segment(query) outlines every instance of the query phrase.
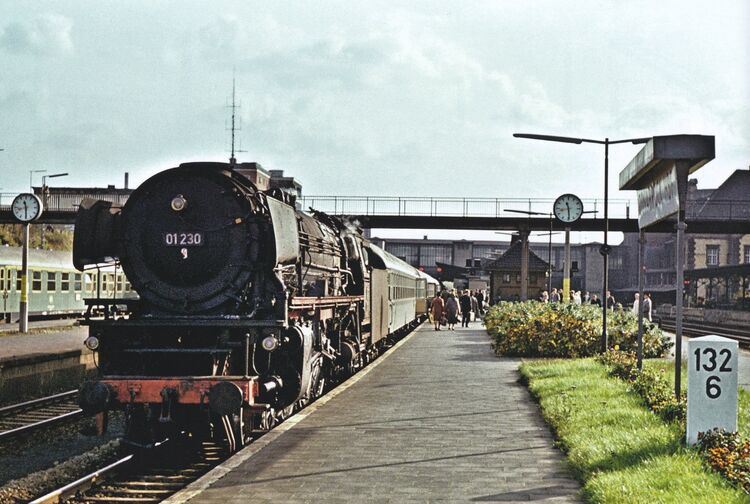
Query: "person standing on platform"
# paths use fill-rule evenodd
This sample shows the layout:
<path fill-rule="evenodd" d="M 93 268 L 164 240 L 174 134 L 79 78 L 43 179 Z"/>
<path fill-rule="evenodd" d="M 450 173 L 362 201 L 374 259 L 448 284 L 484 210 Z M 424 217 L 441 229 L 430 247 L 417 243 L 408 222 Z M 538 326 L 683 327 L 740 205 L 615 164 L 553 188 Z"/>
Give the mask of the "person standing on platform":
<path fill-rule="evenodd" d="M 557 290 L 557 288 L 553 288 L 551 293 L 550 296 L 550 302 L 552 303 L 556 303 L 560 302 L 560 295 Z"/>
<path fill-rule="evenodd" d="M 479 306 L 478 301 L 475 294 L 470 292 L 471 304 L 471 312 L 474 316 L 474 320 L 477 320 L 479 317 Z"/>
<path fill-rule="evenodd" d="M 639 304 L 639 293 L 635 293 L 634 295 L 634 299 L 631 311 L 634 315 L 638 316 Z"/>
<path fill-rule="evenodd" d="M 478 290 L 476 296 L 477 304 L 478 306 L 477 317 L 481 317 L 483 314 L 483 310 L 484 296 L 482 290 Z"/>
<path fill-rule="evenodd" d="M 546 304 L 549 302 L 549 295 L 547 291 L 545 290 L 541 293 L 539 301 L 543 303 Z"/>
<path fill-rule="evenodd" d="M 445 303 L 445 313 L 447 320 L 448 330 L 455 330 L 455 325 L 458 321 L 458 317 L 461 313 L 460 307 L 455 295 L 452 291 L 448 296 L 448 297 Z"/>
<path fill-rule="evenodd" d="M 581 305 L 582 304 L 582 300 L 580 291 L 573 291 L 572 298 L 573 296 L 573 303 L 577 305 Z"/>
<path fill-rule="evenodd" d="M 470 294 L 468 290 L 464 290 L 462 294 L 459 298 L 460 311 L 462 316 L 461 321 L 461 327 L 468 327 L 470 320 L 470 315 L 472 308 L 472 303 Z"/>
<path fill-rule="evenodd" d="M 602 306 L 601 301 L 598 297 L 598 295 L 597 294 L 593 294 L 593 295 L 590 302 L 593 305 L 600 307 Z"/>
<path fill-rule="evenodd" d="M 606 305 L 607 309 L 612 310 L 614 310 L 617 303 L 614 297 L 608 289 L 606 292 L 607 297 L 606 298 Z"/>
<path fill-rule="evenodd" d="M 643 308 L 644 313 L 644 317 L 650 322 L 652 321 L 652 302 L 651 298 L 650 293 L 644 293 Z"/>
<path fill-rule="evenodd" d="M 589 291 L 586 291 L 583 296 L 582 299 L 582 303 L 585 304 L 590 304 L 591 298 Z"/>
<path fill-rule="evenodd" d="M 431 313 L 435 331 L 439 331 L 441 323 L 445 314 L 444 306 L 444 302 L 440 294 L 437 294 L 432 301 L 431 308 Z"/>

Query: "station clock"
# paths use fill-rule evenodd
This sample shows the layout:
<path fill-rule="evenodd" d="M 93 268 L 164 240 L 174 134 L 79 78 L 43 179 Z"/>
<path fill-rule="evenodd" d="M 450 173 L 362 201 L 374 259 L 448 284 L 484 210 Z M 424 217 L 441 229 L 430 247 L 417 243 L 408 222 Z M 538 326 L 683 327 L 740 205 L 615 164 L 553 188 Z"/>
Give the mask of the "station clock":
<path fill-rule="evenodd" d="M 558 220 L 564 223 L 571 223 L 577 221 L 581 216 L 583 212 L 583 204 L 580 198 L 573 194 L 567 193 L 558 197 L 555 201 L 553 207 L 553 213 Z"/>
<path fill-rule="evenodd" d="M 24 223 L 31 222 L 37 219 L 41 216 L 43 208 L 42 202 L 40 198 L 34 194 L 30 193 L 22 193 L 14 198 L 11 207 L 13 215 L 17 220 Z"/>

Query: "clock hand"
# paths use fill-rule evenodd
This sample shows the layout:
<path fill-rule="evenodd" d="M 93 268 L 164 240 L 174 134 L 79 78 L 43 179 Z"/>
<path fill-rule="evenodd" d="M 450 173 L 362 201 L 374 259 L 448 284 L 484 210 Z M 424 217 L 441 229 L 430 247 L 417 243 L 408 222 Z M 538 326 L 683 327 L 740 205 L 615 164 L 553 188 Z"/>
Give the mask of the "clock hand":
<path fill-rule="evenodd" d="M 26 201 L 23 201 L 24 211 L 24 218 L 27 218 L 28 216 L 27 205 Z"/>
<path fill-rule="evenodd" d="M 566 202 L 567 213 L 568 215 L 568 219 L 570 219 L 570 208 L 569 203 Z"/>

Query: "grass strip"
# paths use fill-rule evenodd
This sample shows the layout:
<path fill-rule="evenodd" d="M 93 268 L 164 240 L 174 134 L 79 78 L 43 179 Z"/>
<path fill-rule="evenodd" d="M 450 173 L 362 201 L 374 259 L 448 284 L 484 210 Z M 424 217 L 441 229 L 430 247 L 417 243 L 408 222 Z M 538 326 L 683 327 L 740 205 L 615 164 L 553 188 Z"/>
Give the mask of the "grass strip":
<path fill-rule="evenodd" d="M 677 423 L 666 423 L 648 410 L 640 399 L 624 381 L 608 376 L 606 367 L 592 359 L 527 361 L 520 368 L 531 392 L 540 403 L 544 417 L 556 432 L 559 445 L 567 454 L 572 468 L 583 485 L 583 496 L 588 502 L 605 503 L 747 503 L 748 496 L 734 488 L 719 475 L 706 469 L 697 453 L 682 446 L 682 430 Z"/>

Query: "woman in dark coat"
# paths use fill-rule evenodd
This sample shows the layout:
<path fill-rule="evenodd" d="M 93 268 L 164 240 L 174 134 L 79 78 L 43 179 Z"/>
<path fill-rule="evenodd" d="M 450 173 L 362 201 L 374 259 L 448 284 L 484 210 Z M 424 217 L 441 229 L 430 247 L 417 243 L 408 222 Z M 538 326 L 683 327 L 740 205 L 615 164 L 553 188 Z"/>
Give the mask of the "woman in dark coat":
<path fill-rule="evenodd" d="M 431 309 L 432 321 L 433 321 L 435 330 L 439 332 L 442 318 L 444 317 L 444 302 L 439 293 L 432 301 L 431 305 Z"/>
<path fill-rule="evenodd" d="M 461 312 L 458 302 L 454 293 L 451 291 L 445 304 L 445 310 L 447 319 L 448 329 L 453 331 L 455 325 L 458 321 L 458 317 Z"/>

